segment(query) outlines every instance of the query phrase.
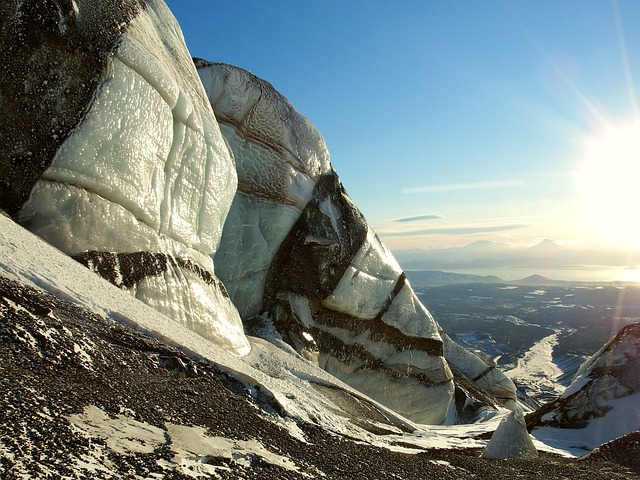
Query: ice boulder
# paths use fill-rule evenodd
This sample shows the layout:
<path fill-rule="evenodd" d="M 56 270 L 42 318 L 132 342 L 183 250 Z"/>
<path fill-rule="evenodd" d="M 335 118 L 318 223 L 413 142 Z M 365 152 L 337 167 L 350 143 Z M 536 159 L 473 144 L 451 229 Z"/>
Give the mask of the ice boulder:
<path fill-rule="evenodd" d="M 527 423 L 530 429 L 558 428 L 565 429 L 580 429 L 580 445 L 586 450 L 592 449 L 603 443 L 640 429 L 640 322 L 625 326 L 608 342 L 579 368 L 573 381 L 560 397 L 527 416 Z"/>
<path fill-rule="evenodd" d="M 400 267 L 350 199 L 333 168 L 322 136 L 293 106 L 268 83 L 237 67 L 197 60 L 198 70 L 223 133 L 234 153 L 238 176 L 238 189 L 225 225 L 220 246 L 215 255 L 216 270 L 248 325 L 272 321 L 281 337 L 300 353 L 340 379 L 412 420 L 421 423 L 441 423 L 445 418 L 453 402 L 453 376 L 443 356 L 443 346 L 436 323 L 416 297 Z"/>
<path fill-rule="evenodd" d="M 1 207 L 30 230 L 153 307 L 240 356 L 250 351 L 240 318 L 225 289 L 215 275 L 212 261 L 238 181 L 232 160 L 175 19 L 162 0 L 69 0 L 54 2 L 2 2 L 2 34 L 3 67 L 12 74 L 0 74 L 0 100 L 4 114 L 0 126 L 0 176 L 2 184 Z"/>
<path fill-rule="evenodd" d="M 501 422 L 493 434 L 489 443 L 482 454 L 482 458 L 503 459 L 530 459 L 538 457 L 538 452 L 527 430 L 523 413 L 519 406 L 514 408 Z"/>

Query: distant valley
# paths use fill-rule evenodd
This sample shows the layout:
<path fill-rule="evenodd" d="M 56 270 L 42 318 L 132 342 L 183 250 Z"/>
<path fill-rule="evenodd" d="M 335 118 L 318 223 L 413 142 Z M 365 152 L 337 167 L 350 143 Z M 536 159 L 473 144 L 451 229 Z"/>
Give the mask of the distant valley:
<path fill-rule="evenodd" d="M 640 251 L 593 244 L 586 244 L 568 247 L 559 244 L 551 240 L 545 240 L 531 247 L 516 246 L 500 242 L 480 241 L 461 247 L 434 249 L 397 250 L 393 253 L 405 270 L 420 271 L 441 271 L 488 276 L 495 276 L 509 280 L 524 278 L 534 274 L 541 274 L 546 277 L 564 280 L 597 280 L 601 281 L 624 280 L 640 280 L 640 275 L 636 269 L 640 261 Z"/>
<path fill-rule="evenodd" d="M 436 271 L 409 271 L 407 275 L 418 296 L 441 326 L 461 345 L 495 362 L 509 374 L 509 370 L 522 365 L 523 357 L 533 349 L 545 347 L 549 354 L 549 369 L 540 376 L 553 377 L 551 383 L 546 379 L 538 381 L 530 375 L 524 379 L 513 378 L 524 396 L 530 397 L 538 404 L 546 402 L 569 384 L 581 362 L 596 351 L 623 326 L 640 320 L 640 285 L 553 281 L 539 276 L 533 276 L 519 281 L 505 282 L 496 277 L 454 274 Z M 538 357 L 543 353 L 535 352 Z"/>

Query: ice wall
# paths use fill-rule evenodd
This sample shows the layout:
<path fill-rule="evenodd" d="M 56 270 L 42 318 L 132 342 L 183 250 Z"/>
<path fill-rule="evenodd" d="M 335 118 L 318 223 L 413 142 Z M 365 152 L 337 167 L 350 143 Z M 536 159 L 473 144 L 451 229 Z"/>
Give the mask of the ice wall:
<path fill-rule="evenodd" d="M 148 0 L 127 22 L 118 40 L 115 52 L 110 52 L 92 102 L 76 127 L 56 151 L 52 162 L 34 186 L 29 199 L 19 212 L 17 220 L 50 243 L 81 261 L 139 299 L 240 356 L 250 351 L 241 320 L 224 287 L 215 276 L 211 257 L 216 251 L 225 219 L 236 189 L 237 179 L 233 161 L 184 43 L 181 31 L 171 12 L 161 0 Z M 92 15 L 92 2 L 78 2 L 75 15 L 79 21 Z M 105 15 L 102 21 L 106 28 L 114 22 L 114 16 Z"/>
<path fill-rule="evenodd" d="M 35 183 L 50 165 L 56 152 L 82 119 L 94 98 L 115 47 L 121 38 L 123 29 L 143 7 L 137 0 L 109 0 L 35 1 L 0 1 L 0 100 L 2 107 L 0 123 L 0 207 L 14 218 L 28 197 Z"/>
<path fill-rule="evenodd" d="M 312 197 L 315 184 L 320 176 L 331 168 L 324 140 L 318 131 L 283 98 L 271 85 L 241 69 L 225 65 L 197 61 L 198 71 L 223 133 L 233 150 L 238 177 L 238 188 L 224 227 L 224 233 L 215 260 L 217 272 L 224 281 L 243 318 L 248 318 L 260 312 L 267 273 L 277 250 Z"/>
<path fill-rule="evenodd" d="M 216 270 L 247 323 L 255 322 L 259 314 L 273 322 L 282 337 L 298 351 L 340 379 L 412 420 L 422 423 L 441 423 L 451 406 L 454 389 L 451 372 L 443 356 L 443 347 L 436 323 L 418 300 L 394 258 L 367 224 L 362 215 L 351 201 L 330 164 L 324 140 L 314 127 L 303 117 L 268 83 L 239 68 L 197 60 L 198 70 L 224 135 L 234 153 L 238 175 L 238 190 L 226 221 L 220 246 L 215 256 Z"/>
<path fill-rule="evenodd" d="M 0 123 L 3 141 L 0 162 L 0 205 L 27 227 L 119 287 L 205 337 L 241 356 L 249 351 L 241 317 L 250 325 L 271 321 L 283 339 L 316 364 L 414 421 L 433 424 L 452 417 L 454 386 L 451 363 L 458 378 L 466 375 L 498 397 L 510 388 L 500 376 L 472 354 L 452 347 L 427 310 L 420 304 L 401 269 L 351 201 L 332 168 L 322 135 L 269 84 L 238 68 L 198 60 L 200 79 L 194 68 L 175 19 L 161 0 L 78 0 L 74 2 L 21 2 L 1 5 L 3 50 L 12 69 L 25 58 L 25 80 L 8 80 L 1 75 L 0 92 L 13 92 L 18 100 L 0 97 L 10 113 Z M 35 30 L 37 42 L 11 42 L 13 32 L 20 38 Z M 19 100 L 32 91 L 37 99 Z M 19 134 L 8 134 L 11 125 Z"/>

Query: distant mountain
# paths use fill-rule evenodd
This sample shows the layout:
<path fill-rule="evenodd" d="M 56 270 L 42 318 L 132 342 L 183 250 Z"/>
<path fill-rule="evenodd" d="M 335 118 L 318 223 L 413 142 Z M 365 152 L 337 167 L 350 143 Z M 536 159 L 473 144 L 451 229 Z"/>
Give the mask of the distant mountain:
<path fill-rule="evenodd" d="M 504 283 L 502 279 L 496 276 L 485 276 L 469 274 L 461 274 L 438 271 L 409 271 L 405 272 L 411 284 L 415 288 L 421 288 L 437 286 L 470 284 L 477 283 L 487 284 Z"/>
<path fill-rule="evenodd" d="M 563 246 L 552 240 L 547 239 L 531 247 L 520 247 L 498 242 L 482 241 L 474 242 L 462 247 L 439 249 L 425 249 L 397 250 L 393 252 L 405 270 L 444 270 L 474 268 L 500 268 L 504 267 L 539 268 L 552 268 L 564 266 L 592 265 L 613 266 L 633 266 L 640 263 L 640 250 L 631 252 L 625 249 L 588 244 L 569 247 Z"/>
<path fill-rule="evenodd" d="M 522 279 L 509 282 L 510 284 L 523 285 L 539 286 L 554 285 L 561 283 L 568 283 L 561 281 L 553 280 L 540 275 L 535 274 L 528 277 Z"/>

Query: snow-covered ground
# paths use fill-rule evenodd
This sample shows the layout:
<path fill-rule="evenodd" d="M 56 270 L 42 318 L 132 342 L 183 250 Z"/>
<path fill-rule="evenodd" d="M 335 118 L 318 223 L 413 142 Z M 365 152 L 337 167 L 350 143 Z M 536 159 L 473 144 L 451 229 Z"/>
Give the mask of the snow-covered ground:
<path fill-rule="evenodd" d="M 585 428 L 575 429 L 563 429 L 548 427 L 540 427 L 533 430 L 532 434 L 539 442 L 549 445 L 556 445 L 569 455 L 581 456 L 586 454 L 601 444 L 633 431 L 640 429 L 640 410 L 638 406 L 640 402 L 640 393 L 608 401 L 608 405 L 611 409 L 604 416 L 596 418 L 590 420 Z"/>
<path fill-rule="evenodd" d="M 554 363 L 552 357 L 553 347 L 557 344 L 558 332 L 544 338 L 535 344 L 519 359 L 516 367 L 504 373 L 519 385 L 525 385 L 529 396 L 535 398 L 550 398 L 558 396 L 564 391 L 564 387 L 558 383 L 558 378 L 562 376 L 564 372 Z"/>

